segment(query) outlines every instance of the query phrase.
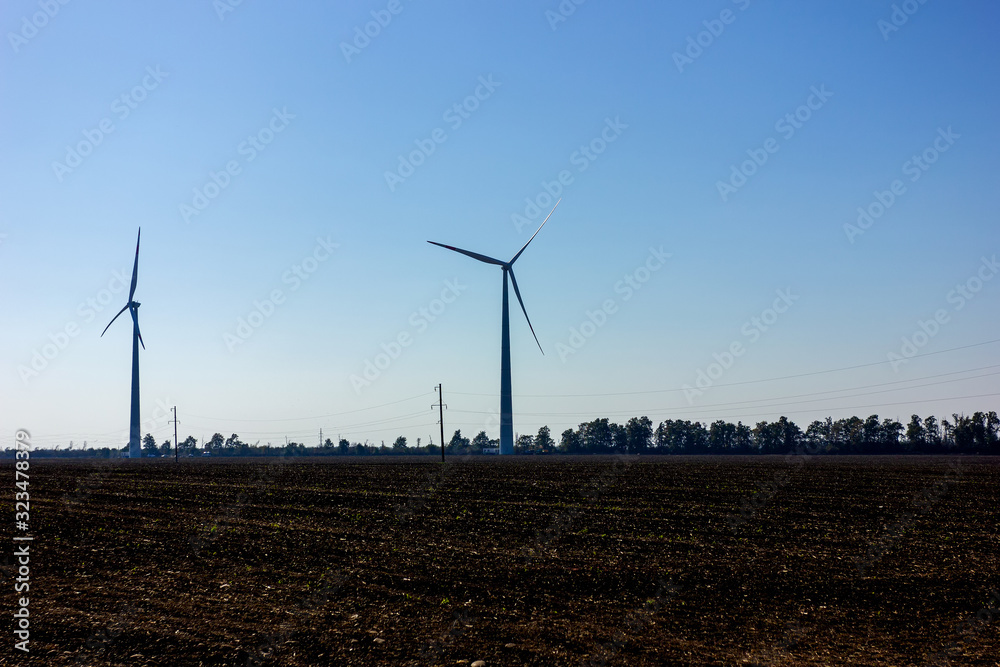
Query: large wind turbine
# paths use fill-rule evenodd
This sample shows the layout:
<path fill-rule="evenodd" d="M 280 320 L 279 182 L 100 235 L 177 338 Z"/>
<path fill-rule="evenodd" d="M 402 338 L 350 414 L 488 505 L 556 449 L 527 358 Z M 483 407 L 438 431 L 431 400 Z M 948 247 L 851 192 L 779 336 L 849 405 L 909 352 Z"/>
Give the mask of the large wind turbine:
<path fill-rule="evenodd" d="M 539 228 L 508 263 L 483 255 L 432 241 L 427 242 L 468 256 L 482 262 L 501 266 L 503 274 L 501 352 L 500 431 L 500 455 L 513 454 L 514 448 L 512 413 L 512 404 L 508 296 L 508 276 L 531 331 L 541 352 L 544 353 L 530 322 L 519 291 L 513 271 L 513 265 L 544 225 L 561 200 L 560 198 L 543 221 Z"/>
<path fill-rule="evenodd" d="M 137 244 L 128 302 L 108 324 L 101 336 L 105 333 L 110 326 L 126 309 L 130 311 L 133 322 L 131 401 L 129 440 L 129 458 L 141 458 L 140 428 L 139 369 L 139 345 L 144 346 L 139 328 L 137 312 L 140 304 L 133 300 L 137 282 L 137 274 L 139 247 L 139 239 L 141 235 L 141 227 L 137 236 Z"/>

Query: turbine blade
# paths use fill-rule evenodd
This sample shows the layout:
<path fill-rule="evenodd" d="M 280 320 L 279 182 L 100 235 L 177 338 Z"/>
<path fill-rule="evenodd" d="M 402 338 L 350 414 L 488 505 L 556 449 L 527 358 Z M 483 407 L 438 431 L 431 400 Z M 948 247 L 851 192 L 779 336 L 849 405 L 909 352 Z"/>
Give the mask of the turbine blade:
<path fill-rule="evenodd" d="M 102 338 L 104 334 L 110 326 L 125 310 L 129 308 L 129 304 L 126 304 L 115 316 L 109 323 L 101 334 Z"/>
<path fill-rule="evenodd" d="M 561 201 L 561 197 L 556 203 L 553 208 L 543 221 L 539 227 L 529 240 L 525 244 L 521 249 L 513 258 L 509 263 L 511 265 L 515 262 L 534 238 L 544 225 L 552 214 Z"/>
<path fill-rule="evenodd" d="M 503 266 L 503 262 L 487 256 L 457 248 L 452 246 L 447 245 L 431 241 L 427 242 L 468 256 L 483 262 Z"/>
<path fill-rule="evenodd" d="M 141 234 L 141 227 L 137 236 L 137 242 L 136 251 L 129 295 L 129 301 L 131 302 L 133 298 L 137 282 L 137 273 L 139 250 L 139 242 Z"/>
<path fill-rule="evenodd" d="M 135 308 L 129 309 L 134 322 L 135 327 L 135 331 L 138 336 L 139 341 L 143 349 L 145 349 L 138 323 L 137 312 Z"/>
<path fill-rule="evenodd" d="M 509 270 L 511 280 L 515 294 L 525 316 L 526 320 L 539 348 L 544 356 L 544 351 L 541 347 L 540 342 L 539 342 L 531 324 L 524 305 L 512 270 Z"/>

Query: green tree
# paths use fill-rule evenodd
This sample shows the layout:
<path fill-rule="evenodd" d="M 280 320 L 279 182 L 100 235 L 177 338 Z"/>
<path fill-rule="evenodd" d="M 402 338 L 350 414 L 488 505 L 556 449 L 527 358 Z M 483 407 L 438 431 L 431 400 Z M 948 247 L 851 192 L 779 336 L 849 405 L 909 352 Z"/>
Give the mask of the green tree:
<path fill-rule="evenodd" d="M 582 452 L 582 442 L 579 433 L 571 429 L 566 429 L 561 435 L 561 440 L 559 446 L 559 450 L 563 453 L 571 454 Z"/>
<path fill-rule="evenodd" d="M 465 453 L 470 446 L 470 442 L 468 438 L 462 436 L 460 430 L 456 430 L 446 448 L 449 453 Z"/>
<path fill-rule="evenodd" d="M 647 451 L 652 443 L 653 439 L 653 430 L 651 420 L 646 416 L 630 418 L 624 428 L 626 436 L 626 443 L 627 451 L 631 453 L 643 453 Z"/>
<path fill-rule="evenodd" d="M 490 440 L 485 431 L 480 431 L 473 439 L 471 443 L 471 449 L 472 453 L 480 454 L 484 448 L 490 448 Z"/>
<path fill-rule="evenodd" d="M 542 426 L 539 429 L 534 439 L 534 446 L 537 451 L 544 454 L 550 453 L 554 450 L 555 444 L 551 436 L 549 426 Z"/>
<path fill-rule="evenodd" d="M 215 433 L 205 445 L 206 450 L 217 451 L 221 449 L 224 444 L 225 440 L 224 436 L 220 433 Z"/>
<path fill-rule="evenodd" d="M 935 451 L 941 447 L 941 431 L 937 419 L 933 416 L 926 417 L 923 423 L 925 440 L 928 451 Z"/>
<path fill-rule="evenodd" d="M 142 440 L 142 445 L 143 455 L 146 456 L 157 454 L 157 448 L 155 439 L 151 434 L 147 434 Z"/>
<path fill-rule="evenodd" d="M 399 436 L 394 442 L 392 448 L 394 453 L 405 453 L 407 450 L 407 440 L 405 436 Z"/>
<path fill-rule="evenodd" d="M 589 422 L 580 424 L 579 432 L 582 440 L 583 450 L 589 453 L 607 453 L 612 451 L 614 442 L 614 432 L 608 418 L 600 418 Z"/>
<path fill-rule="evenodd" d="M 530 435 L 520 435 L 516 437 L 514 445 L 514 454 L 523 454 L 532 453 L 534 446 L 534 438 Z"/>
<path fill-rule="evenodd" d="M 173 449 L 173 444 L 171 440 L 167 438 L 160 446 L 160 454 L 166 456 L 171 454 Z"/>
<path fill-rule="evenodd" d="M 197 441 L 194 437 L 189 435 L 186 439 L 178 444 L 180 455 L 185 455 L 193 453 L 197 446 Z"/>

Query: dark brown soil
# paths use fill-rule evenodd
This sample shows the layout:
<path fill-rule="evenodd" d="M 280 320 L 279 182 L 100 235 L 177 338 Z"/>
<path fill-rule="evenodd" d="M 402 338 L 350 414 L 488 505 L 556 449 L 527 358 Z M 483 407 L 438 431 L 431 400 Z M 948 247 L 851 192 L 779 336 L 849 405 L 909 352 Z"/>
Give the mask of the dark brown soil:
<path fill-rule="evenodd" d="M 0 663 L 48 665 L 454 665 L 483 660 L 486 665 L 1000 665 L 1000 600 L 991 597 L 1000 587 L 1000 460 L 984 458 L 852 458 L 568 457 L 502 459 L 491 457 L 440 464 L 427 458 L 383 459 L 208 460 L 92 463 L 31 461 L 31 657 L 15 656 L 10 633 Z M 1 503 L 9 524 L 14 510 L 12 492 Z M 9 554 L 3 571 L 7 587 L 15 577 Z M 13 482 L 13 463 L 3 463 L 4 475 Z"/>

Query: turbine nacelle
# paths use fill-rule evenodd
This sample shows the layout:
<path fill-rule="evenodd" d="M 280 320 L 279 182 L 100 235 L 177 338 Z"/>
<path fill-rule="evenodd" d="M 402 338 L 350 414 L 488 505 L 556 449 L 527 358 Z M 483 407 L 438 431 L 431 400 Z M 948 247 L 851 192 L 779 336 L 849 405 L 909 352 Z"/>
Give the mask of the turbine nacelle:
<path fill-rule="evenodd" d="M 534 331 L 522 300 L 513 270 L 513 265 L 542 228 L 561 201 L 561 199 L 556 202 L 553 208 L 543 221 L 537 230 L 514 256 L 513 258 L 506 262 L 484 255 L 452 246 L 431 241 L 427 242 L 465 255 L 482 262 L 500 266 L 504 273 L 505 286 L 508 273 L 516 296 L 539 350 L 544 354 L 543 350 Z"/>
<path fill-rule="evenodd" d="M 139 328 L 137 316 L 137 309 L 141 304 L 133 299 L 137 283 L 137 275 L 139 248 L 139 244 L 141 236 L 141 227 L 137 239 L 137 243 L 134 263 L 129 295 L 129 300 L 126 304 L 112 319 L 101 334 L 102 337 L 114 321 L 125 311 L 129 310 L 134 323 L 135 332 L 144 350 L 144 345 Z"/>

